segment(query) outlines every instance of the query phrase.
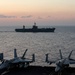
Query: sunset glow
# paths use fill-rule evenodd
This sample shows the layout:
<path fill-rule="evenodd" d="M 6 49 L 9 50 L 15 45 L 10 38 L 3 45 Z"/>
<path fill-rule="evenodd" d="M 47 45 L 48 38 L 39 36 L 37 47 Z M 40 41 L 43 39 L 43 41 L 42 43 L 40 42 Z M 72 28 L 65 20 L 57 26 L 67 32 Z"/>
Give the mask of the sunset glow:
<path fill-rule="evenodd" d="M 20 25 L 27 24 L 32 25 L 34 22 L 35 21 L 40 25 L 75 25 L 75 0 L 0 0 L 0 23 L 1 27 L 3 25 L 11 25 L 9 26 L 14 25 Z"/>

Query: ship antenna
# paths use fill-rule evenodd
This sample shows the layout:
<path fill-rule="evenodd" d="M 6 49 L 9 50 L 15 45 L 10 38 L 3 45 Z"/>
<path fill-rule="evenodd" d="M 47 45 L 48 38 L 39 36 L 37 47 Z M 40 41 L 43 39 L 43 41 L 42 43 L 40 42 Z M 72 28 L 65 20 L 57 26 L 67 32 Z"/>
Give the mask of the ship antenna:
<path fill-rule="evenodd" d="M 35 27 L 36 26 L 36 22 L 34 22 Z"/>

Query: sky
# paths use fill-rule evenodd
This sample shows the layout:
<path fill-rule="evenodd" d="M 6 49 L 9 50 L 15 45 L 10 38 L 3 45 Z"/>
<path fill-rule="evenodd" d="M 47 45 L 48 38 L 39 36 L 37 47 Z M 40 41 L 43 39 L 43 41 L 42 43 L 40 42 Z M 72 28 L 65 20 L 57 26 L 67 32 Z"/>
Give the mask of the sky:
<path fill-rule="evenodd" d="M 12 26 L 27 25 L 33 25 L 34 21 L 35 23 L 36 21 L 37 25 L 42 25 L 46 26 L 46 25 L 50 26 L 48 25 L 54 26 L 59 25 L 63 26 L 61 25 L 66 26 L 66 25 L 70 26 L 73 25 L 71 26 L 75 26 L 75 0 L 0 0 L 0 26 Z"/>

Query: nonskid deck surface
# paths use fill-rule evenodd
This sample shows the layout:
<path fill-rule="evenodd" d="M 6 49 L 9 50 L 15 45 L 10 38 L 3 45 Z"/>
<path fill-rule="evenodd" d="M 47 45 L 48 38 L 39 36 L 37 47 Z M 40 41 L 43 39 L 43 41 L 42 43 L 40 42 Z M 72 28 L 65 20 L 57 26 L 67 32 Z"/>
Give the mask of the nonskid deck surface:
<path fill-rule="evenodd" d="M 30 66 L 26 68 L 16 68 L 12 69 L 9 71 L 7 71 L 1 74 L 2 75 L 58 75 L 59 73 L 57 73 L 54 71 L 55 67 L 50 67 L 44 66 L 46 67 L 38 66 Z M 62 75 L 75 75 L 75 68 L 67 68 L 65 69 L 61 72 L 60 73 Z"/>

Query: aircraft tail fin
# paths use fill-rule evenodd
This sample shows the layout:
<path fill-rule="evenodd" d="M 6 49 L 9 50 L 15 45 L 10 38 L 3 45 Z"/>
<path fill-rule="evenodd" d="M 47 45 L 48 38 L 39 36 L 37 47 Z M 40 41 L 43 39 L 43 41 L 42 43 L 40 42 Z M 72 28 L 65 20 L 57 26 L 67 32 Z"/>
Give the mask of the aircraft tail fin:
<path fill-rule="evenodd" d="M 32 54 L 32 61 L 35 62 L 35 54 Z"/>
<path fill-rule="evenodd" d="M 61 60 L 63 57 L 60 49 L 59 51 Z"/>
<path fill-rule="evenodd" d="M 28 49 L 26 49 L 22 57 L 23 58 L 24 58 Z"/>
<path fill-rule="evenodd" d="M 72 54 L 73 50 L 72 50 L 69 55 L 68 58 L 69 60 Z"/>
<path fill-rule="evenodd" d="M 18 57 L 17 56 L 17 53 L 15 48 L 14 50 L 14 58 Z"/>
<path fill-rule="evenodd" d="M 0 53 L 0 60 L 3 60 L 4 57 L 3 53 Z"/>
<path fill-rule="evenodd" d="M 45 62 L 49 63 L 48 57 L 48 53 L 46 54 L 46 58 Z"/>

